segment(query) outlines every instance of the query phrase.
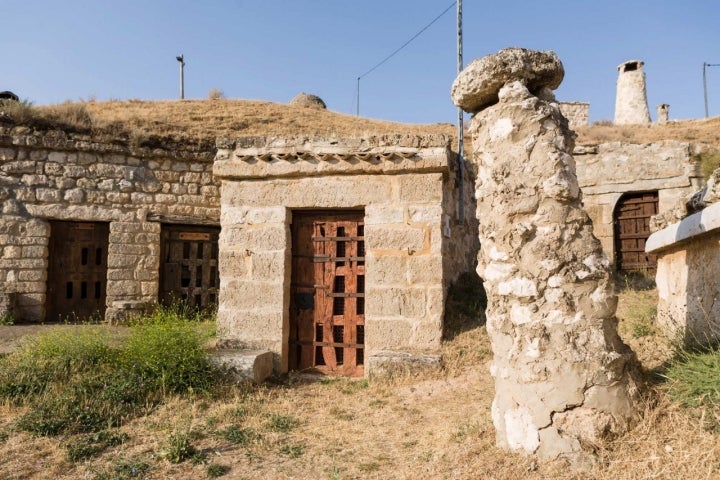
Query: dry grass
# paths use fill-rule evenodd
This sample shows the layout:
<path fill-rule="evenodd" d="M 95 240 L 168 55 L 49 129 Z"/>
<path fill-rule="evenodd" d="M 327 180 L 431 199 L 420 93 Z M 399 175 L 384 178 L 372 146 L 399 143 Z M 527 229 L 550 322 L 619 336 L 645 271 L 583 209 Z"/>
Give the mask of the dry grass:
<path fill-rule="evenodd" d="M 575 129 L 578 136 L 576 143 L 580 145 L 596 144 L 605 142 L 618 141 L 633 143 L 645 143 L 668 140 L 703 143 L 711 145 L 720 145 L 720 117 L 714 117 L 709 119 L 687 120 L 670 122 L 666 124 L 638 125 L 631 125 L 617 126 L 610 124 L 597 124 Z"/>
<path fill-rule="evenodd" d="M 292 135 L 351 137 L 377 135 L 418 135 L 441 134 L 453 138 L 457 136 L 456 127 L 449 123 L 440 123 L 427 125 L 407 124 L 370 119 L 329 111 L 254 100 L 223 99 L 220 92 L 210 91 L 208 100 L 162 101 L 145 101 L 141 100 L 67 103 L 53 106 L 35 107 L 62 126 L 76 126 L 84 133 L 89 130 L 95 135 L 147 146 L 186 146 L 211 150 L 217 137 Z M 643 143 L 665 140 L 678 140 L 716 145 L 720 144 L 720 116 L 712 119 L 677 121 L 663 125 L 635 126 L 617 126 L 601 123 L 576 129 L 578 144 L 586 145 L 612 141 Z M 469 152 L 471 146 L 467 135 L 466 148 Z M 85 111 L 91 120 L 85 117 Z"/>
<path fill-rule="evenodd" d="M 494 387 L 486 365 L 490 359 L 489 344 L 484 327 L 462 328 L 442 347 L 450 365 L 442 372 L 385 381 L 354 380 L 292 376 L 282 384 L 230 391 L 218 398 L 175 398 L 148 417 L 132 421 L 121 429 L 130 435 L 127 442 L 90 459 L 73 464 L 65 458 L 63 445 L 72 438 L 36 438 L 12 430 L 12 423 L 23 411 L 0 404 L 0 478 L 15 479 L 40 478 L 146 478 L 126 476 L 127 471 L 147 469 L 147 478 L 206 478 L 209 463 L 229 467 L 228 479 L 406 479 L 429 478 L 466 479 L 613 479 L 680 478 L 707 479 L 720 477 L 720 437 L 702 429 L 700 421 L 667 399 L 664 386 L 657 387 L 640 424 L 634 430 L 603 448 L 596 469 L 583 473 L 571 472 L 563 461 L 539 462 L 534 459 L 501 451 L 494 446 L 494 432 L 489 410 Z M 622 325 L 646 314 L 655 294 L 651 291 L 622 293 L 619 313 Z M 174 465 L 162 457 L 171 435 L 183 431 L 199 453 L 196 464 L 189 460 Z M 654 350 L 654 344 L 637 344 L 639 349 Z M 639 356 L 653 357 L 641 351 Z"/>

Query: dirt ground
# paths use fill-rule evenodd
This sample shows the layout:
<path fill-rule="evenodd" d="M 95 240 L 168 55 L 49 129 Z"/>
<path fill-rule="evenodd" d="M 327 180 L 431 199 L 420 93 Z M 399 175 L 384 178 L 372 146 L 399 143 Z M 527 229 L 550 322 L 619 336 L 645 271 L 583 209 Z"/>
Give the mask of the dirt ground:
<path fill-rule="evenodd" d="M 222 467 L 223 479 L 529 479 L 707 479 L 720 478 L 720 435 L 703 429 L 697 418 L 667 400 L 662 387 L 656 388 L 637 427 L 628 434 L 596 448 L 597 462 L 590 471 L 573 472 L 563 460 L 546 462 L 496 449 L 490 407 L 495 389 L 487 368 L 491 357 L 486 330 L 481 326 L 460 332 L 442 347 L 446 363 L 444 371 L 383 381 L 353 380 L 292 375 L 282 381 L 250 389 L 235 389 L 222 398 L 195 396 L 174 398 L 148 416 L 131 421 L 120 429 L 129 435 L 127 441 L 92 458 L 74 463 L 65 458 L 66 446 L 74 438 L 54 437 L 35 438 L 11 427 L 24 409 L 0 403 L 0 479 L 118 479 L 135 478 L 162 479 L 212 478 L 209 466 Z M 640 357 L 656 363 L 662 359 L 645 324 L 656 298 L 654 291 L 636 295 L 620 295 L 632 304 L 621 311 L 621 330 L 630 344 L 644 350 Z M 202 455 L 175 465 L 164 458 L 171 436 L 183 432 Z M 31 327 L 0 327 L 0 345 L 6 350 L 42 328 L 78 328 L 71 326 Z M 242 430 L 245 435 L 232 437 L 226 433 L 233 428 Z"/>

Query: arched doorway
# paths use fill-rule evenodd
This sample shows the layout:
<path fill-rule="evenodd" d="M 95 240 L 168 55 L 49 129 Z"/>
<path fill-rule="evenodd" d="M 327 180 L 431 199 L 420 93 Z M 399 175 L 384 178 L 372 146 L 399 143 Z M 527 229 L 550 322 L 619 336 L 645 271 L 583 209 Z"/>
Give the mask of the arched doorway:
<path fill-rule="evenodd" d="M 658 213 L 658 194 L 656 190 L 651 192 L 627 193 L 622 196 L 616 205 L 613 216 L 614 227 L 615 264 L 617 270 L 622 272 L 639 271 L 654 271 L 658 262 L 655 255 L 645 253 L 645 243 L 651 232 L 649 228 L 650 217 Z"/>

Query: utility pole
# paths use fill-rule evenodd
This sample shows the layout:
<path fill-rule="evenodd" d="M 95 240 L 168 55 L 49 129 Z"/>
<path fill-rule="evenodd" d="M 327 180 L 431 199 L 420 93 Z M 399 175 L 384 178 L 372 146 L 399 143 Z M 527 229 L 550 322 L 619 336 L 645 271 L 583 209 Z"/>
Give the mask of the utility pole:
<path fill-rule="evenodd" d="M 705 115 L 706 119 L 709 116 L 708 105 L 707 84 L 706 77 L 706 68 L 709 67 L 720 66 L 720 64 L 711 64 L 704 62 L 703 65 L 703 81 L 704 97 Z"/>
<path fill-rule="evenodd" d="M 182 53 L 181 55 L 176 57 L 176 59 L 180 64 L 180 100 L 184 99 L 184 68 L 185 64 L 184 60 L 184 56 Z"/>
<path fill-rule="evenodd" d="M 463 174 L 464 162 L 464 114 L 462 109 L 458 107 L 458 186 L 459 190 L 458 195 L 458 222 L 464 222 L 464 202 L 463 198 L 464 194 Z M 457 0 L 457 73 L 459 75 L 463 68 L 463 50 L 462 27 L 462 0 Z"/>

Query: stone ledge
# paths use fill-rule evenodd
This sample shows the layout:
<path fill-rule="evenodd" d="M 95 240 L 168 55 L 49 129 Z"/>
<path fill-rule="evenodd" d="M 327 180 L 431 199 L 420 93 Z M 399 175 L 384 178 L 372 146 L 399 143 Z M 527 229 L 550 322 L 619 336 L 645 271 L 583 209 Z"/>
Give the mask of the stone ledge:
<path fill-rule="evenodd" d="M 213 173 L 217 178 L 234 179 L 259 179 L 291 177 L 324 176 L 342 174 L 377 174 L 423 172 L 443 172 L 452 168 L 454 155 L 447 147 L 437 147 L 420 149 L 407 147 L 377 147 L 361 151 L 338 148 L 330 148 L 324 152 L 313 149 L 298 149 L 292 147 L 280 148 L 256 148 L 238 149 L 234 151 L 219 151 L 213 166 Z"/>
<path fill-rule="evenodd" d="M 720 203 L 716 203 L 707 207 L 701 211 L 687 217 L 681 221 L 665 228 L 654 233 L 647 239 L 645 252 L 652 253 L 665 249 L 694 237 L 720 229 Z"/>
<path fill-rule="evenodd" d="M 261 383 L 273 373 L 273 356 L 272 352 L 265 350 L 244 350 L 225 349 L 212 352 L 209 357 L 210 363 L 214 365 L 238 381 L 244 381 L 249 380 L 257 384 Z"/>
<path fill-rule="evenodd" d="M 441 369 L 441 356 L 436 354 L 421 354 L 404 352 L 388 351 L 380 351 L 371 355 L 366 359 L 365 364 L 366 370 L 371 378 L 384 378 L 393 377 L 410 374 L 410 375 L 429 371 L 435 371 Z"/>

